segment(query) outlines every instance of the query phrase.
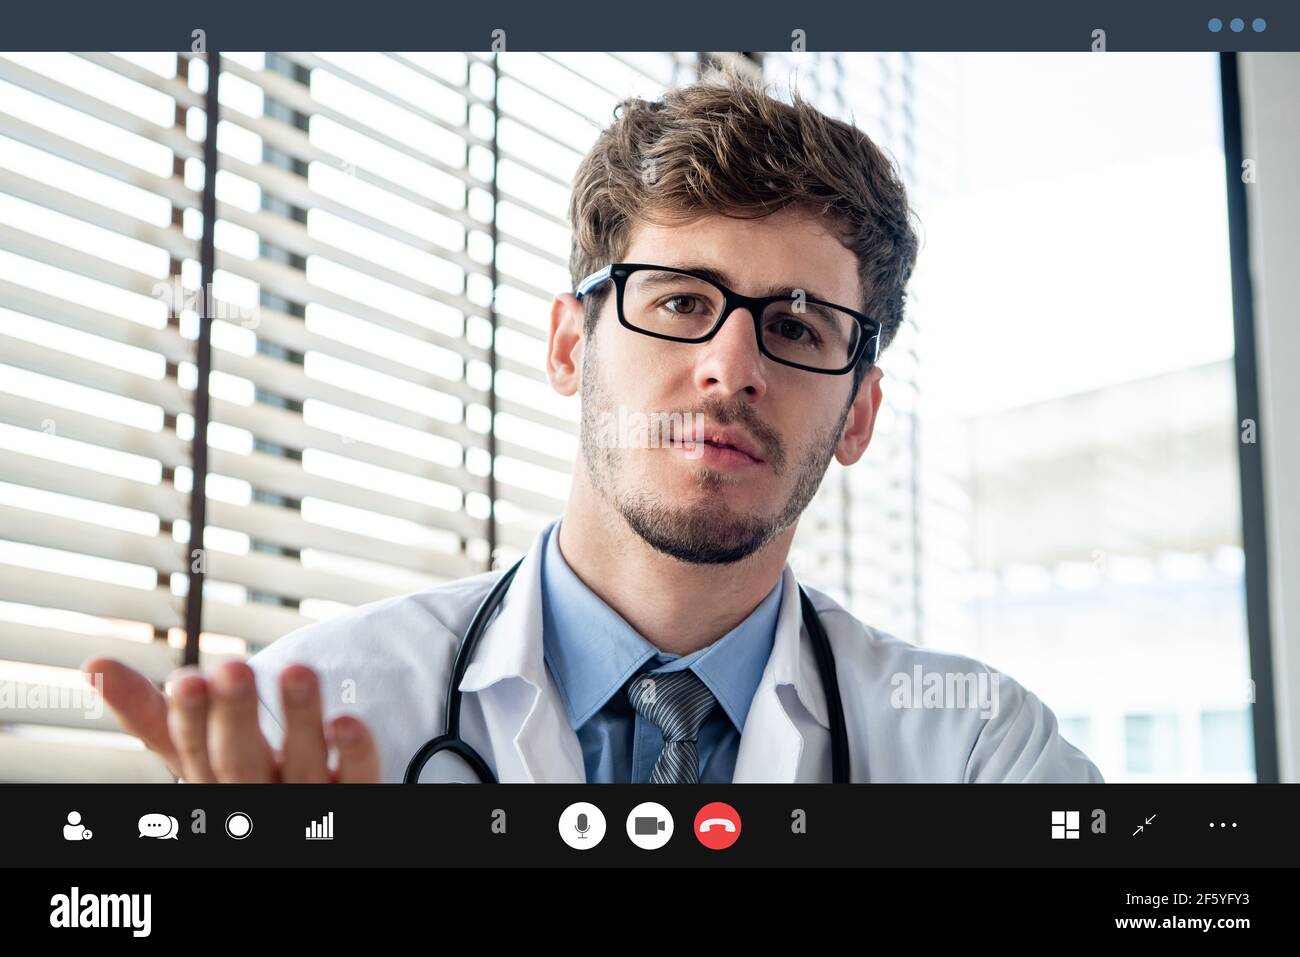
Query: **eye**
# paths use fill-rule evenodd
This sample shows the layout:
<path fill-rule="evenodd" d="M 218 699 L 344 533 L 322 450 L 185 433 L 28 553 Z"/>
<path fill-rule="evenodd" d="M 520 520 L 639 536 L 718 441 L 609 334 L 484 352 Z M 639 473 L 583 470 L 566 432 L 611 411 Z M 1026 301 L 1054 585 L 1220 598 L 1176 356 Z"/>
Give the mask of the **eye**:
<path fill-rule="evenodd" d="M 683 301 L 693 303 L 699 303 L 699 297 L 686 294 L 680 294 L 669 297 L 663 301 L 664 306 L 670 303 Z M 693 306 L 688 309 L 670 309 L 674 314 L 683 315 L 694 315 L 698 306 Z"/>
<path fill-rule="evenodd" d="M 775 320 L 769 328 L 773 329 L 786 340 L 792 343 L 814 346 L 820 344 L 820 338 L 812 328 L 805 324 L 788 316 L 784 316 Z"/>

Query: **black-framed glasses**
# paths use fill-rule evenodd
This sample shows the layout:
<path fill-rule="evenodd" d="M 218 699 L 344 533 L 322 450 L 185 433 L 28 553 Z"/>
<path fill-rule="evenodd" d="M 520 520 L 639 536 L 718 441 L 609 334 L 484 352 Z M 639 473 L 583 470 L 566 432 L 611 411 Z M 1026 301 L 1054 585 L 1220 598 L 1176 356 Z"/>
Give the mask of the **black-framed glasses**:
<path fill-rule="evenodd" d="M 813 297 L 800 295 L 744 296 L 695 271 L 642 263 L 612 263 L 582 280 L 574 294 L 580 300 L 609 279 L 615 283 L 618 320 L 626 329 L 660 339 L 688 343 L 702 343 L 712 338 L 735 309 L 742 306 L 750 311 L 760 352 L 773 361 L 811 372 L 834 375 L 848 373 L 867 352 L 871 365 L 877 361 L 881 324 L 863 313 Z"/>

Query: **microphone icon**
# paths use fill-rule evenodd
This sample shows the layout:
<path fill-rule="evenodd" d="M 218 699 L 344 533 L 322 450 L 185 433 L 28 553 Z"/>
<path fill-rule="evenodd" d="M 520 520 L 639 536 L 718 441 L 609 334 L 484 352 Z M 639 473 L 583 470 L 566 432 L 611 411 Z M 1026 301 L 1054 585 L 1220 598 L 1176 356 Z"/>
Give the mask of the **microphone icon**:
<path fill-rule="evenodd" d="M 568 805 L 561 813 L 557 822 L 558 837 L 570 848 L 583 851 L 590 850 L 601 844 L 606 835 L 606 817 L 599 807 L 588 802 L 576 802 Z"/>

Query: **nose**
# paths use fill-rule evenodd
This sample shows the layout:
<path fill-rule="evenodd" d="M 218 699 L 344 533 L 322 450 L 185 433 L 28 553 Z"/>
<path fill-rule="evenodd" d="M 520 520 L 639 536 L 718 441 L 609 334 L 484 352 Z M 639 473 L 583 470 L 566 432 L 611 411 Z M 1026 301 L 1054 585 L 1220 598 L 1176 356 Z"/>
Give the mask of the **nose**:
<path fill-rule="evenodd" d="M 701 392 L 714 394 L 725 398 L 742 392 L 752 401 L 761 398 L 767 389 L 764 357 L 759 350 L 755 335 L 753 314 L 746 308 L 737 308 L 731 313 L 712 339 L 695 347 L 699 351 L 695 369 L 696 383 Z"/>

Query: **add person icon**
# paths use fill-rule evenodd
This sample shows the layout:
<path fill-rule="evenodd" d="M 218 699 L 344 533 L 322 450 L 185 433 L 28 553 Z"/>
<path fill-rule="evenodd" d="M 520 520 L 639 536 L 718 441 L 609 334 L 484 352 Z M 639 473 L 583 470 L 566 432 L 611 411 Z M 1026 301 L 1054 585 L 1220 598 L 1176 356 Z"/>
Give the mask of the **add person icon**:
<path fill-rule="evenodd" d="M 81 814 L 74 810 L 67 815 L 68 824 L 63 827 L 63 835 L 65 840 L 72 841 L 90 840 L 92 836 L 92 831 L 81 824 Z"/>

